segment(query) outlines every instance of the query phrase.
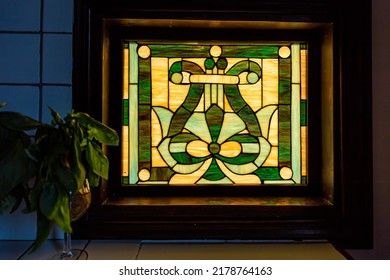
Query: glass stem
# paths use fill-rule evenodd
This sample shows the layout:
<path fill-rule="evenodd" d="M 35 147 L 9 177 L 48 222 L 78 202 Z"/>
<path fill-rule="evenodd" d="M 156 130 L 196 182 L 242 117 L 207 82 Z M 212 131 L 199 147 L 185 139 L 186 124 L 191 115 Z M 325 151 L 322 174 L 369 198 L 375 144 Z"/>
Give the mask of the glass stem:
<path fill-rule="evenodd" d="M 72 252 L 71 239 L 71 234 L 66 232 L 64 233 L 63 250 L 63 256 L 66 257 L 70 257 L 74 254 Z"/>

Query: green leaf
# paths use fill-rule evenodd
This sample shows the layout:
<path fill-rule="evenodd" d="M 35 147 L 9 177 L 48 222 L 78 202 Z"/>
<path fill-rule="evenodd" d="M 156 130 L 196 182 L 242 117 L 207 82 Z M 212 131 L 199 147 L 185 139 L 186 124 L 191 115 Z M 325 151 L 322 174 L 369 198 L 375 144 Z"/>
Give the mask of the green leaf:
<path fill-rule="evenodd" d="M 96 120 L 86 113 L 80 112 L 73 115 L 73 117 L 79 121 L 83 126 L 87 128 L 89 137 L 91 139 L 96 139 L 99 143 L 108 145 L 117 146 L 119 145 L 119 137 L 116 131 L 104 124 Z"/>
<path fill-rule="evenodd" d="M 70 218 L 70 214 L 69 195 L 64 192 L 60 191 L 59 194 L 57 203 L 59 207 L 57 209 L 56 215 L 53 217 L 56 224 L 65 232 L 71 233 L 72 231 L 71 223 Z"/>
<path fill-rule="evenodd" d="M 95 187 L 99 186 L 100 178 L 100 176 L 96 175 L 90 168 L 88 171 L 88 179 L 90 186 Z"/>
<path fill-rule="evenodd" d="M 63 162 L 59 161 L 55 161 L 53 169 L 54 168 L 53 172 L 55 173 L 59 183 L 65 188 L 68 193 L 70 192 L 75 193 L 78 188 L 77 182 L 75 177 L 70 169 L 71 168 L 66 167 Z"/>
<path fill-rule="evenodd" d="M 20 113 L 16 112 L 4 111 L 5 112 L 0 112 L 0 125 L 12 130 L 21 131 L 32 130 L 37 128 L 43 125 L 42 123 Z"/>
<path fill-rule="evenodd" d="M 104 179 L 108 179 L 109 163 L 108 159 L 104 154 L 99 145 L 93 142 L 89 141 L 88 143 L 86 155 L 87 160 L 94 173 Z"/>
<path fill-rule="evenodd" d="M 56 110 L 49 106 L 48 106 L 51 112 L 51 113 L 54 123 L 59 125 L 63 124 L 63 120 L 60 115 Z"/>
<path fill-rule="evenodd" d="M 17 198 L 11 195 L 9 195 L 0 200 L 0 215 L 1 215 L 5 214 L 10 213 L 14 206 L 18 201 Z"/>
<path fill-rule="evenodd" d="M 29 252 L 32 253 L 36 251 L 36 250 L 40 248 L 47 239 L 54 226 L 54 221 L 49 220 L 46 216 L 39 211 L 37 211 L 37 228 L 36 239 L 33 246 L 31 251 Z"/>
<path fill-rule="evenodd" d="M 44 185 L 43 189 L 40 195 L 40 210 L 49 220 L 53 220 L 58 211 L 58 209 L 60 206 L 58 203 L 58 198 L 59 194 L 58 192 L 58 188 L 55 182 L 47 181 L 46 181 Z"/>
<path fill-rule="evenodd" d="M 82 153 L 81 150 L 80 146 L 79 137 L 75 133 L 73 140 L 73 146 L 72 146 L 70 151 L 69 152 L 69 159 L 68 157 L 70 169 L 76 181 L 77 189 L 83 186 L 85 178 L 86 178 L 86 169 L 83 163 Z"/>
<path fill-rule="evenodd" d="M 36 173 L 35 163 L 28 157 L 25 150 L 28 143 L 25 143 L 25 139 L 22 138 L 19 132 L 13 131 L 6 131 L 0 128 L 0 147 L 7 147 L 0 149 L 0 198 L 4 197 L 14 188 L 18 185 L 27 183 L 29 179 L 33 177 Z"/>

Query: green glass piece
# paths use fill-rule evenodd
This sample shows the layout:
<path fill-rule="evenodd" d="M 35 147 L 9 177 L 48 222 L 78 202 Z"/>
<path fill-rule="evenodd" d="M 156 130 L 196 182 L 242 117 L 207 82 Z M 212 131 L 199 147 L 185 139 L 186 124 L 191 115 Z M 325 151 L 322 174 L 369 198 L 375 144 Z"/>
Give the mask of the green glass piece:
<path fill-rule="evenodd" d="M 257 170 L 257 171 L 253 172 L 258 175 L 263 181 L 266 180 L 281 180 L 281 178 L 279 172 L 279 168 L 277 167 L 262 167 Z"/>
<path fill-rule="evenodd" d="M 307 50 L 308 48 L 307 44 L 305 43 L 301 43 L 300 45 L 300 49 L 303 50 Z"/>
<path fill-rule="evenodd" d="M 250 71 L 255 73 L 258 74 L 259 78 L 260 76 L 261 78 L 262 72 L 261 68 L 259 64 L 253 61 L 250 61 L 249 64 L 249 69 Z"/>
<path fill-rule="evenodd" d="M 170 137 L 175 135 L 181 133 L 183 129 L 185 124 L 189 118 L 191 114 L 191 112 L 190 112 L 183 107 L 179 107 L 179 109 L 177 110 L 173 116 L 170 127 L 169 128 L 168 136 Z"/>
<path fill-rule="evenodd" d="M 201 58 L 208 57 L 209 55 L 210 45 L 181 45 L 179 44 L 171 45 L 150 44 L 148 45 L 151 50 L 153 56 L 158 57 L 180 57 Z"/>
<path fill-rule="evenodd" d="M 158 150 L 160 154 L 166 163 L 171 167 L 175 166 L 177 163 L 177 162 L 172 156 L 169 151 L 170 138 L 166 138 L 159 144 L 158 149 Z"/>
<path fill-rule="evenodd" d="M 160 167 L 156 168 L 151 168 L 151 172 L 150 170 L 151 175 L 149 180 L 152 181 L 169 181 L 169 180 L 174 173 L 170 168 L 166 167 Z"/>
<path fill-rule="evenodd" d="M 243 72 L 248 71 L 249 71 L 250 67 L 249 64 L 249 60 L 244 60 L 237 63 L 229 69 L 226 73 L 228 75 L 237 75 Z"/>
<path fill-rule="evenodd" d="M 145 105 L 139 105 L 139 161 L 142 162 L 150 162 L 151 158 L 151 123 L 151 118 L 150 107 Z"/>
<path fill-rule="evenodd" d="M 129 177 L 122 177 L 122 184 L 127 185 L 129 184 Z"/>
<path fill-rule="evenodd" d="M 216 142 L 218 138 L 221 128 L 223 120 L 224 115 L 222 109 L 218 107 L 218 106 L 214 104 L 207 110 L 206 115 L 206 119 L 209 130 L 211 134 L 212 140 L 214 142 Z"/>
<path fill-rule="evenodd" d="M 235 135 L 227 139 L 229 140 L 226 141 L 236 141 L 240 143 L 258 143 L 258 138 L 248 134 L 242 134 L 238 135 Z"/>
<path fill-rule="evenodd" d="M 171 153 L 172 157 L 179 163 L 182 164 L 192 164 L 202 162 L 209 158 L 211 156 L 203 157 L 194 157 L 186 153 Z"/>
<path fill-rule="evenodd" d="M 184 60 L 182 62 L 182 66 L 183 70 L 182 71 L 188 72 L 192 74 L 203 74 L 204 72 L 202 68 L 197 64 L 193 62 Z"/>
<path fill-rule="evenodd" d="M 271 151 L 271 145 L 265 138 L 261 137 L 259 137 L 260 152 L 258 155 L 258 156 L 254 162 L 258 167 L 262 166 L 268 157 Z"/>
<path fill-rule="evenodd" d="M 300 121 L 301 126 L 306 126 L 307 124 L 307 104 L 306 100 L 301 100 L 300 104 L 301 106 L 300 105 L 300 110 L 301 114 Z"/>
<path fill-rule="evenodd" d="M 209 152 L 214 155 L 218 154 L 220 151 L 220 145 L 218 143 L 212 142 L 214 143 L 210 143 L 208 147 Z"/>
<path fill-rule="evenodd" d="M 244 175 L 249 174 L 257 170 L 258 168 L 253 162 L 249 162 L 244 164 L 236 165 L 238 164 L 232 164 L 225 162 L 225 166 L 231 171 L 236 174 Z"/>
<path fill-rule="evenodd" d="M 217 68 L 221 70 L 227 69 L 226 68 L 228 64 L 227 59 L 223 57 L 222 57 L 218 59 L 217 62 Z"/>
<path fill-rule="evenodd" d="M 147 59 L 143 59 L 139 60 L 139 104 L 151 104 L 151 60 L 152 59 L 148 58 Z"/>
<path fill-rule="evenodd" d="M 223 52 L 225 57 L 250 58 L 278 58 L 279 46 L 266 46 L 256 45 L 253 45 L 249 46 L 224 46 L 223 48 Z"/>
<path fill-rule="evenodd" d="M 209 168 L 205 173 L 203 176 L 204 179 L 212 181 L 215 181 L 223 179 L 225 176 L 223 172 L 221 170 L 216 162 L 217 161 L 213 158 L 212 162 Z"/>
<path fill-rule="evenodd" d="M 198 140 L 200 138 L 195 135 L 190 133 L 182 133 L 177 135 L 172 138 L 171 143 L 187 143 L 194 140 Z"/>
<path fill-rule="evenodd" d="M 307 177 L 306 176 L 302 176 L 301 179 L 301 183 L 303 184 L 307 184 L 308 182 L 307 181 Z"/>
<path fill-rule="evenodd" d="M 279 104 L 290 104 L 291 100 L 291 63 L 290 59 L 279 59 Z"/>
<path fill-rule="evenodd" d="M 291 111 L 290 105 L 279 105 L 279 132 L 278 130 L 279 136 L 279 162 L 280 166 L 290 166 L 291 162 Z"/>
<path fill-rule="evenodd" d="M 173 74 L 182 72 L 182 61 L 178 61 L 174 62 L 171 66 L 169 70 L 169 78 L 170 80 Z"/>
<path fill-rule="evenodd" d="M 128 99 L 124 99 L 122 105 L 123 110 L 122 108 L 123 115 L 122 113 L 123 119 L 123 126 L 128 126 L 129 124 L 129 101 Z"/>
<path fill-rule="evenodd" d="M 193 112 L 198 105 L 199 102 L 202 96 L 202 94 L 204 90 L 204 84 L 191 84 L 189 91 L 185 100 L 182 106 L 188 110 L 188 111 Z"/>
<path fill-rule="evenodd" d="M 175 165 L 172 169 L 176 172 L 182 174 L 189 174 L 193 173 L 199 169 L 204 163 L 205 162 L 201 161 L 200 162 L 189 164 L 180 164 L 180 163 Z M 182 183 L 186 183 L 185 181 Z"/>
<path fill-rule="evenodd" d="M 238 113 L 238 114 L 246 124 L 249 132 L 250 132 L 251 135 L 255 136 L 260 137 L 261 135 L 260 127 L 256 117 L 252 109 L 247 105 L 246 104 Z"/>
<path fill-rule="evenodd" d="M 204 64 L 206 69 L 213 69 L 213 68 L 215 65 L 215 63 L 213 59 L 212 58 L 208 58 L 206 59 Z"/>
<path fill-rule="evenodd" d="M 251 162 L 253 162 L 258 156 L 258 154 L 248 153 L 242 153 L 236 157 L 231 158 L 229 157 L 225 157 L 218 154 L 219 155 L 215 155 L 216 157 L 217 158 L 226 163 L 239 165 L 241 164 L 245 164 Z"/>
<path fill-rule="evenodd" d="M 229 103 L 236 114 L 237 113 L 243 108 L 243 107 L 247 105 L 247 104 L 243 98 L 242 97 L 239 91 L 238 85 L 224 85 L 224 91 L 229 102 Z"/>

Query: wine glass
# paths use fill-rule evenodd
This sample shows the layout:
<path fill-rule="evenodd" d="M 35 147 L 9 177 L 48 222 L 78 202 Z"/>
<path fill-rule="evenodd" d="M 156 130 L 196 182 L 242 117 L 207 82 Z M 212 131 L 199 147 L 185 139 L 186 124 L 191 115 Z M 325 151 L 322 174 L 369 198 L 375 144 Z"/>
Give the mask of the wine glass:
<path fill-rule="evenodd" d="M 70 191 L 69 196 L 70 219 L 72 223 L 77 220 L 83 216 L 87 211 L 91 203 L 91 192 L 89 183 L 87 178 L 85 179 L 82 188 L 73 194 Z M 71 234 L 67 232 L 64 232 L 63 247 L 62 252 L 56 254 L 50 259 L 63 260 L 84 260 L 88 259 L 88 255 L 85 249 L 76 249 L 72 248 Z"/>

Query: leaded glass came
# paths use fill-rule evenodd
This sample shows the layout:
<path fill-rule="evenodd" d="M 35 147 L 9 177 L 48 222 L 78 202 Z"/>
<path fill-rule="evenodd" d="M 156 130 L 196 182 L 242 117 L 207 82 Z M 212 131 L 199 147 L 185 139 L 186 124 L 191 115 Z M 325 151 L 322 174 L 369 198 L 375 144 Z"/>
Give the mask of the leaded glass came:
<path fill-rule="evenodd" d="M 238 185 L 307 184 L 307 60 L 308 52 L 306 43 L 299 42 L 243 45 L 238 44 L 178 43 L 156 43 L 128 41 L 124 47 L 122 130 L 122 183 L 126 185 L 145 184 L 195 185 L 202 184 L 233 184 Z"/>

